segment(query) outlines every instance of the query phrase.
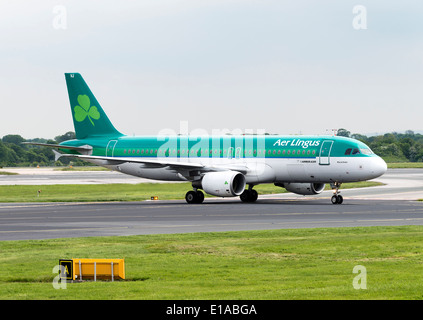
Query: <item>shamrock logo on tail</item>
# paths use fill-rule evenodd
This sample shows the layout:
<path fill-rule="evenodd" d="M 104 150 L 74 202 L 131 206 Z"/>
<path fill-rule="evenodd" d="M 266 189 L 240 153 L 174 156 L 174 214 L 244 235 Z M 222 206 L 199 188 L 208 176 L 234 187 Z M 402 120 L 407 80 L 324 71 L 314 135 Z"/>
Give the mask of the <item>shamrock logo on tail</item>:
<path fill-rule="evenodd" d="M 93 126 L 95 126 L 95 125 L 92 119 L 97 120 L 100 118 L 100 114 L 96 106 L 91 106 L 89 97 L 86 95 L 78 95 L 78 98 L 77 98 L 79 105 L 74 107 L 74 114 L 76 121 L 80 122 L 84 121 L 87 116 Z"/>

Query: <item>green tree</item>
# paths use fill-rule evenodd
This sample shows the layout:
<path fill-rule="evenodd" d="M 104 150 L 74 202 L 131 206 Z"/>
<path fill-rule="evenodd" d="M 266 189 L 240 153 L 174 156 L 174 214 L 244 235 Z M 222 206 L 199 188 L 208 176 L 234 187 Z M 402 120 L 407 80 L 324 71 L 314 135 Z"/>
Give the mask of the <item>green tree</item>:
<path fill-rule="evenodd" d="M 75 132 L 70 131 L 62 135 L 60 135 L 55 137 L 55 141 L 58 143 L 60 143 L 64 141 L 71 140 L 76 138 Z"/>
<path fill-rule="evenodd" d="M 368 143 L 368 138 L 367 136 L 355 133 L 351 135 L 351 138 L 361 141 L 364 143 Z"/>
<path fill-rule="evenodd" d="M 350 137 L 351 133 L 351 132 L 343 128 L 339 128 L 341 129 L 338 129 L 337 134 L 337 136 Z"/>
<path fill-rule="evenodd" d="M 5 143 L 11 143 L 19 145 L 20 144 L 26 140 L 22 137 L 23 136 L 10 134 L 3 137 L 2 140 Z"/>

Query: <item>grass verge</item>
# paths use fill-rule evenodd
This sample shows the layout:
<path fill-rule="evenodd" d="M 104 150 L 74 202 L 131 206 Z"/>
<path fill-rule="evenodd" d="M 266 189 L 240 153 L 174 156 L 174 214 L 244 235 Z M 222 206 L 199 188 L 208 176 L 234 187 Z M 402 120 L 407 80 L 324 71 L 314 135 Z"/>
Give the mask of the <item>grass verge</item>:
<path fill-rule="evenodd" d="M 0 202 L 76 202 L 113 201 L 140 201 L 149 199 L 153 196 L 158 196 L 158 200 L 184 199 L 186 191 L 193 189 L 190 183 L 142 183 L 138 184 L 121 184 L 67 185 L 44 185 L 40 186 L 34 185 L 12 185 L 0 186 Z M 268 194 L 283 193 L 287 191 L 283 188 L 277 187 L 272 184 L 264 184 L 255 187 L 259 194 Z M 375 186 L 381 185 L 381 183 L 370 181 L 368 182 L 348 183 L 342 184 L 342 189 Z"/>
<path fill-rule="evenodd" d="M 55 168 L 54 171 L 111 171 L 111 170 L 104 167 L 94 166 L 79 166 L 75 167 L 71 166 L 73 167 L 65 167 Z"/>
<path fill-rule="evenodd" d="M 401 162 L 399 163 L 387 163 L 388 168 L 392 169 L 397 168 L 423 168 L 423 162 Z"/>
<path fill-rule="evenodd" d="M 122 237 L 106 237 L 21 241 L 0 241 L 0 299 L 183 299 L 384 299 L 422 299 L 423 249 L 423 226 L 401 226 L 397 227 L 371 227 L 303 229 L 160 235 L 146 235 Z M 96 282 L 68 283 L 66 290 L 55 290 L 51 282 L 56 275 L 52 271 L 60 258 L 125 258 L 127 280 L 118 282 Z M 353 285 L 354 278 L 362 274 L 353 274 L 353 268 L 359 265 L 366 269 L 367 289 L 356 290 Z"/>

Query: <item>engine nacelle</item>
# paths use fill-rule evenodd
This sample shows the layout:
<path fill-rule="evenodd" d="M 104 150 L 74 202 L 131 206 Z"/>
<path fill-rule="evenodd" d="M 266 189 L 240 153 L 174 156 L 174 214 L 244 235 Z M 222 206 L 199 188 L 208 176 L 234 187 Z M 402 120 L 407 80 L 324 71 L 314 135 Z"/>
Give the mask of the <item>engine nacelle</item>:
<path fill-rule="evenodd" d="M 221 197 L 227 197 L 238 196 L 242 194 L 245 188 L 246 184 L 246 180 L 243 174 L 233 171 L 224 171 L 220 172 L 212 172 L 206 173 L 203 177 L 201 181 L 201 188 L 208 194 Z"/>
<path fill-rule="evenodd" d="M 282 185 L 287 191 L 302 195 L 313 195 L 321 193 L 324 189 L 326 184 L 322 183 L 285 183 Z"/>

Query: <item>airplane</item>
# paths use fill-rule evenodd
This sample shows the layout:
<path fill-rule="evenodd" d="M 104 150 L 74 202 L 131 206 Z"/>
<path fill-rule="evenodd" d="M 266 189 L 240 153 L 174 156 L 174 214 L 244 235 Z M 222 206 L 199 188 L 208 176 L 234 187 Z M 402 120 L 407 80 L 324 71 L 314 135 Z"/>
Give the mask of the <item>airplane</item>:
<path fill-rule="evenodd" d="M 58 144 L 26 143 L 54 148 L 56 162 L 60 157 L 75 157 L 109 169 L 134 176 L 155 180 L 191 182 L 193 189 L 186 193 L 185 199 L 188 204 L 201 204 L 204 200 L 204 193 L 219 197 L 240 197 L 241 202 L 255 202 L 259 196 L 253 186 L 270 183 L 300 195 L 315 195 L 321 193 L 327 183 L 332 187 L 333 193 L 330 201 L 334 204 L 340 204 L 344 202 L 339 190 L 342 183 L 370 180 L 383 175 L 387 169 L 385 161 L 374 153 L 368 146 L 358 140 L 337 136 L 316 136 L 242 135 L 203 136 L 180 135 L 168 136 L 127 136 L 118 131 L 113 125 L 81 75 L 77 73 L 65 73 L 66 81 L 76 138 Z"/>

